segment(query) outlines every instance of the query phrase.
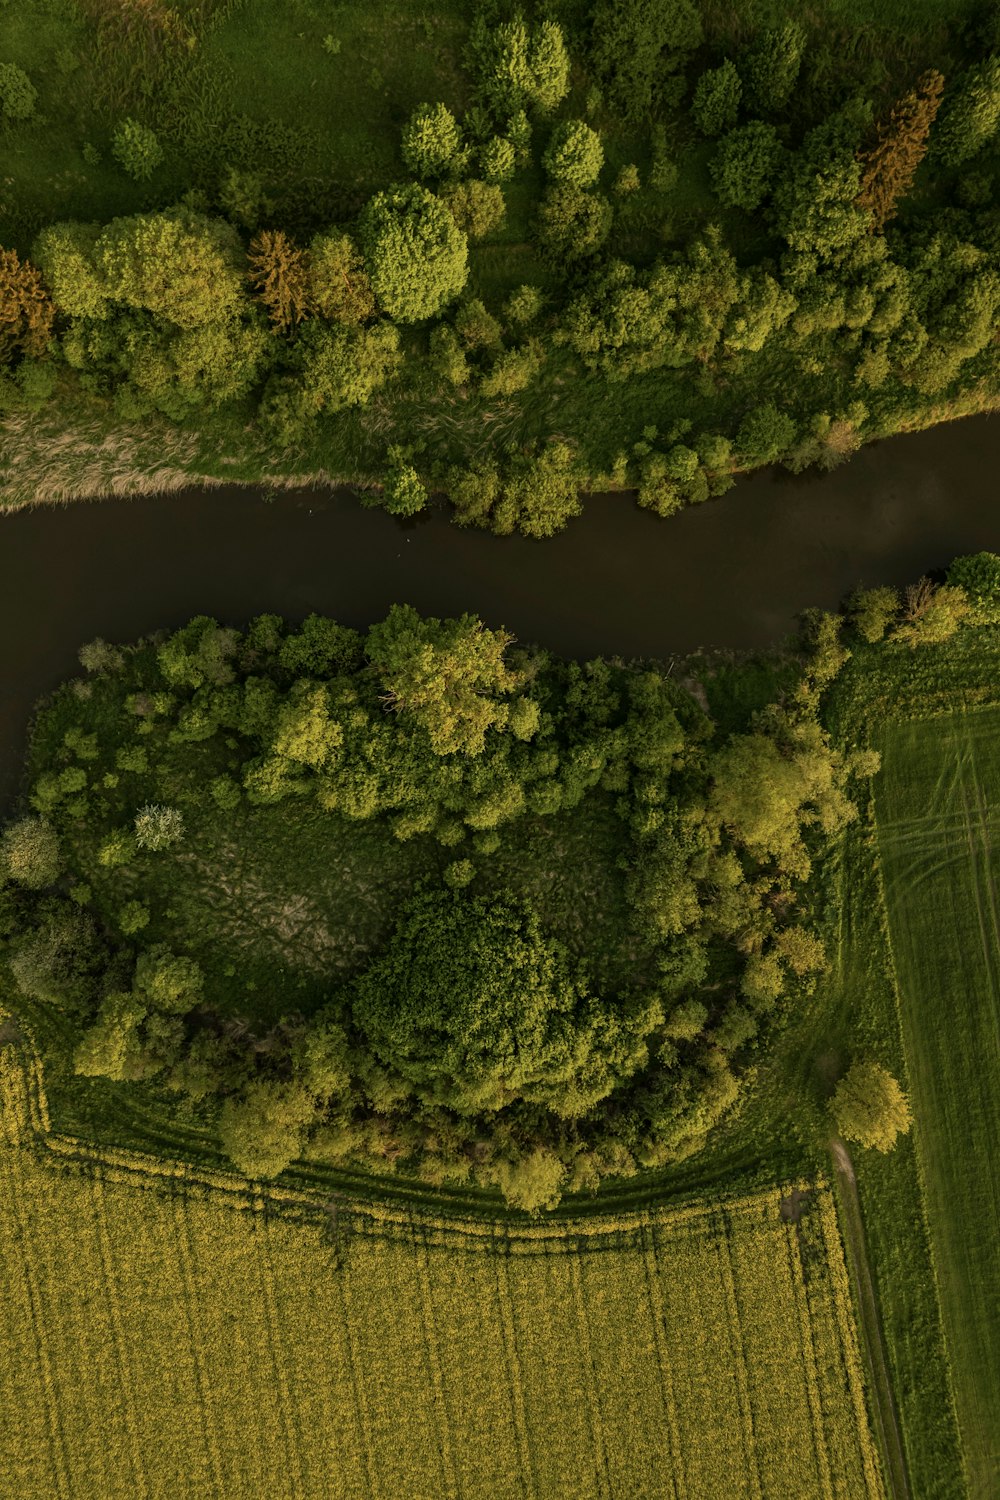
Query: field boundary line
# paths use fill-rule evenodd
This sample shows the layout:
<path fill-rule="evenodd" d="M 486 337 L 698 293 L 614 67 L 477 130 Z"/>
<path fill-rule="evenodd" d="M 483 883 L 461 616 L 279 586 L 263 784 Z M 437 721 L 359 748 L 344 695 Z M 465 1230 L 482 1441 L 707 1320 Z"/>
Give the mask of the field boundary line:
<path fill-rule="evenodd" d="M 717 1249 L 721 1281 L 732 1335 L 731 1342 L 737 1392 L 741 1413 L 750 1488 L 754 1500 L 763 1500 L 754 1413 L 742 1333 L 741 1320 L 731 1256 L 730 1217 L 723 1213 L 722 1222 L 726 1232 L 721 1236 Z"/>
<path fill-rule="evenodd" d="M 667 1439 L 673 1465 L 671 1480 L 676 1500 L 686 1500 L 688 1491 L 683 1456 L 683 1449 L 677 1426 L 677 1411 L 669 1349 L 665 1347 L 666 1317 L 659 1277 L 660 1271 L 653 1225 L 646 1225 L 646 1241 L 642 1252 L 647 1285 L 647 1294 L 651 1309 L 658 1363 L 666 1408 Z"/>
<path fill-rule="evenodd" d="M 449 1500 L 458 1500 L 459 1488 L 452 1443 L 451 1424 L 445 1390 L 437 1327 L 431 1289 L 427 1247 L 418 1234 L 414 1238 L 418 1282 L 420 1290 L 421 1320 L 424 1333 L 424 1342 L 438 1417 L 438 1442 L 443 1478 Z"/>
<path fill-rule="evenodd" d="M 890 1500 L 913 1500 L 901 1430 L 895 1402 L 865 1237 L 863 1216 L 852 1162 L 846 1144 L 839 1136 L 830 1140 L 835 1179 L 838 1183 L 841 1212 L 838 1216 L 851 1281 L 854 1286 L 859 1328 L 868 1369 L 873 1409 Z"/>
<path fill-rule="evenodd" d="M 343 1317 L 349 1367 L 351 1394 L 355 1417 L 355 1426 L 359 1436 L 358 1446 L 361 1454 L 366 1485 L 371 1500 L 377 1500 L 381 1492 L 375 1478 L 376 1466 L 371 1446 L 371 1422 L 367 1397 L 359 1372 L 359 1362 L 348 1294 L 346 1274 L 343 1270 L 333 1278 L 339 1290 L 340 1302 Z"/>
<path fill-rule="evenodd" d="M 511 1377 L 510 1390 L 512 1413 L 520 1464 L 525 1484 L 525 1493 L 534 1500 L 538 1493 L 532 1461 L 524 1394 L 523 1370 L 518 1346 L 517 1331 L 509 1279 L 509 1258 L 498 1252 L 494 1257 L 496 1272 L 498 1302 L 504 1343 L 505 1361 Z"/>
<path fill-rule="evenodd" d="M 588 1394 L 587 1410 L 596 1470 L 601 1486 L 600 1492 L 612 1497 L 614 1489 L 604 1438 L 602 1404 L 593 1353 L 592 1336 L 583 1288 L 580 1258 L 572 1254 L 568 1260 L 569 1276 L 580 1339 L 585 1386 Z"/>
<path fill-rule="evenodd" d="M 812 1441 L 816 1464 L 816 1472 L 823 1500 L 835 1500 L 830 1458 L 823 1420 L 823 1405 L 817 1360 L 817 1351 L 813 1335 L 800 1241 L 794 1225 L 788 1225 L 784 1238 L 786 1245 L 799 1330 L 799 1348 L 803 1362 L 807 1400 L 812 1416 Z"/>
<path fill-rule="evenodd" d="M 301 1466 L 301 1447 L 293 1416 L 294 1404 L 289 1386 L 288 1370 L 281 1356 L 280 1328 L 274 1290 L 274 1269 L 270 1243 L 270 1218 L 265 1208 L 259 1215 L 260 1224 L 262 1300 L 264 1304 L 269 1354 L 274 1373 L 278 1394 L 282 1432 L 288 1459 L 289 1478 L 294 1486 L 293 1495 L 303 1496 L 307 1494 Z"/>
<path fill-rule="evenodd" d="M 119 1284 L 115 1271 L 113 1251 L 108 1230 L 106 1206 L 107 1202 L 106 1183 L 101 1172 L 97 1170 L 93 1177 L 93 1212 L 99 1256 L 103 1277 L 103 1289 L 106 1299 L 115 1366 L 118 1372 L 119 1388 L 122 1394 L 121 1410 L 131 1452 L 136 1487 L 133 1493 L 150 1496 L 148 1477 L 142 1461 L 141 1448 L 135 1422 L 135 1414 L 139 1407 L 130 1375 L 130 1361 L 126 1358 L 125 1343 L 118 1292 Z"/>
<path fill-rule="evenodd" d="M 199 1415 L 212 1482 L 215 1492 L 221 1496 L 224 1492 L 224 1467 L 218 1441 L 218 1434 L 209 1416 L 210 1402 L 210 1387 L 205 1373 L 201 1342 L 197 1334 L 195 1319 L 196 1302 L 193 1280 L 194 1253 L 191 1238 L 190 1218 L 187 1212 L 187 1199 L 175 1194 L 172 1201 L 173 1216 L 177 1232 L 177 1264 L 183 1291 L 184 1314 L 191 1346 L 192 1363 L 199 1400 Z"/>

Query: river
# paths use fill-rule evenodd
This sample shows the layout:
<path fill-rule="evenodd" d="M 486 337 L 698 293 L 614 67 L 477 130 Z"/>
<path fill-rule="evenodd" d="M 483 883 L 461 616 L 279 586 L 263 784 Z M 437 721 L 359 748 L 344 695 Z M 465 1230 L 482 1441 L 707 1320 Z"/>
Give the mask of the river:
<path fill-rule="evenodd" d="M 361 627 L 381 617 L 397 600 L 441 616 L 469 610 L 566 655 L 670 656 L 703 646 L 754 650 L 778 641 L 791 630 L 797 613 L 811 604 L 833 609 L 855 584 L 906 583 L 970 550 L 1000 550 L 1000 419 L 987 414 L 871 445 L 833 474 L 796 476 L 772 470 L 742 479 L 728 495 L 664 521 L 640 510 L 629 495 L 590 496 L 581 517 L 551 541 L 504 538 L 451 525 L 442 511 L 403 525 L 379 510 L 365 510 L 348 491 L 297 490 L 268 499 L 255 490 L 233 487 L 25 510 L 0 519 L 0 799 L 8 806 L 17 787 L 28 719 L 36 699 L 77 670 L 76 649 L 96 636 L 123 642 L 205 612 L 231 624 L 268 610 L 295 620 L 314 610 Z"/>

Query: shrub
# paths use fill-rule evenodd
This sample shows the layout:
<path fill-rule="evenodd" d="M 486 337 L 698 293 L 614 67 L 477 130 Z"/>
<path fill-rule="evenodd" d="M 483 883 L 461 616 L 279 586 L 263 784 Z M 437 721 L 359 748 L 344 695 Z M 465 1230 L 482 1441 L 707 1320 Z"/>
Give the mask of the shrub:
<path fill-rule="evenodd" d="M 625 197 L 639 190 L 641 185 L 638 167 L 634 164 L 628 164 L 621 167 L 615 179 L 612 190 L 614 195 L 620 197 Z"/>
<path fill-rule="evenodd" d="M 847 603 L 851 622 L 863 640 L 869 643 L 875 643 L 883 639 L 888 628 L 897 616 L 900 601 L 896 590 L 889 586 L 881 586 L 871 589 L 857 589 Z"/>
<path fill-rule="evenodd" d="M 483 377 L 480 383 L 480 392 L 484 397 L 509 396 L 526 389 L 537 376 L 545 360 L 544 350 L 537 339 L 524 346 L 505 350 L 498 358 L 489 373 Z"/>
<path fill-rule="evenodd" d="M 515 174 L 516 162 L 515 148 L 509 139 L 501 137 L 495 137 L 485 144 L 480 154 L 480 165 L 483 177 L 487 183 L 502 184 L 511 180 Z"/>
<path fill-rule="evenodd" d="M 6 875 L 18 884 L 30 889 L 39 889 L 53 884 L 58 877 L 62 864 L 57 834 L 49 824 L 40 818 L 28 817 L 9 825 L 4 832 L 0 846 L 0 855 Z"/>
<path fill-rule="evenodd" d="M 543 166 L 553 181 L 579 188 L 588 188 L 597 181 L 603 164 L 604 154 L 599 135 L 583 121 L 564 121 L 558 125 L 552 135 L 542 159 Z"/>
<path fill-rule="evenodd" d="M 314 310 L 320 317 L 346 324 L 360 324 L 370 319 L 376 312 L 375 298 L 361 255 L 350 237 L 332 231 L 316 235 L 311 242 L 307 262 L 309 281 L 309 300 Z"/>
<path fill-rule="evenodd" d="M 984 551 L 957 558 L 948 569 L 947 582 L 962 589 L 978 615 L 991 616 L 1000 610 L 1000 556 L 991 552 Z"/>
<path fill-rule="evenodd" d="M 462 148 L 461 134 L 455 118 L 443 103 L 432 104 L 422 104 L 415 110 L 403 131 L 401 153 L 406 166 L 418 177 L 428 179 L 444 177 L 453 166 Z"/>
<path fill-rule="evenodd" d="M 271 322 L 280 332 L 287 333 L 310 312 L 310 281 L 305 253 L 292 243 L 284 231 L 261 231 L 251 240 L 248 252 L 250 282 L 266 309 Z"/>
<path fill-rule="evenodd" d="M 129 176 L 138 181 L 145 181 L 152 177 L 153 173 L 163 160 L 163 152 L 154 132 L 136 120 L 129 118 L 119 123 L 112 136 L 111 155 Z"/>
<path fill-rule="evenodd" d="M 761 465 L 773 463 L 790 448 L 795 439 L 796 429 L 793 419 L 786 413 L 782 412 L 772 403 L 768 402 L 757 407 L 744 418 L 736 435 L 735 444 L 740 456 L 749 463 Z"/>
<path fill-rule="evenodd" d="M 256 231 L 262 219 L 272 217 L 275 211 L 275 204 L 267 194 L 259 174 L 229 166 L 221 180 L 218 191 L 218 202 L 226 216 L 251 232 Z"/>
<path fill-rule="evenodd" d="M 544 304 L 544 295 L 540 288 L 530 285 L 522 285 L 511 293 L 504 306 L 504 314 L 511 323 L 521 326 L 528 326 L 537 319 Z"/>
<path fill-rule="evenodd" d="M 38 269 L 28 261 L 22 261 L 14 250 L 0 249 L 0 363 L 5 363 L 18 354 L 38 359 L 46 352 L 55 313 L 54 304 L 44 286 Z"/>
<path fill-rule="evenodd" d="M 724 206 L 741 208 L 749 212 L 755 210 L 769 193 L 785 155 L 773 126 L 758 120 L 730 132 L 721 140 L 709 167 L 715 193 Z"/>
<path fill-rule="evenodd" d="M 469 858 L 457 861 L 453 861 L 445 867 L 442 873 L 442 877 L 446 885 L 453 889 L 460 889 L 470 884 L 474 877 L 476 872 L 474 863 Z"/>
<path fill-rule="evenodd" d="M 147 804 L 137 812 L 134 821 L 136 846 L 141 849 L 152 852 L 161 851 L 172 846 L 182 839 L 184 831 L 183 815 L 178 809 L 157 804 Z"/>
<path fill-rule="evenodd" d="M 966 70 L 944 97 L 934 142 L 934 151 L 945 165 L 955 167 L 961 165 L 976 155 L 996 133 L 1000 120 L 1000 56 L 994 55 Z"/>
<path fill-rule="evenodd" d="M 399 450 L 390 450 L 390 466 L 385 474 L 382 499 L 383 506 L 391 514 L 402 517 L 412 516 L 424 509 L 428 502 L 428 493 L 415 467 L 404 459 Z"/>
<path fill-rule="evenodd" d="M 470 372 L 468 360 L 454 329 L 446 325 L 441 325 L 432 330 L 430 338 L 429 359 L 431 367 L 442 379 L 455 386 L 460 386 L 467 382 Z"/>
<path fill-rule="evenodd" d="M 461 292 L 467 278 L 467 240 L 444 204 L 425 189 L 413 184 L 379 193 L 368 203 L 359 222 L 359 235 L 373 289 L 381 306 L 395 322 L 415 322 L 435 315 Z"/>
<path fill-rule="evenodd" d="M 148 907 L 139 901 L 130 901 L 121 908 L 118 915 L 118 925 L 124 936 L 132 936 L 146 927 L 150 920 L 150 912 Z"/>
<path fill-rule="evenodd" d="M 537 219 L 539 242 L 547 257 L 557 264 L 582 260 L 597 253 L 610 233 L 613 217 L 611 205 L 603 196 L 561 183 L 550 188 L 541 200 Z"/>
<path fill-rule="evenodd" d="M 764 30 L 748 50 L 740 57 L 739 69 L 743 84 L 747 106 L 752 110 L 764 113 L 780 113 L 787 106 L 799 73 L 806 34 L 798 23 L 790 20 L 781 29 Z"/>
<path fill-rule="evenodd" d="M 37 100 L 37 91 L 24 71 L 14 63 L 0 63 L 0 115 L 4 120 L 21 121 L 29 119 L 34 113 Z"/>
<path fill-rule="evenodd" d="M 905 596 L 904 618 L 893 631 L 892 638 L 915 648 L 922 645 L 939 644 L 951 638 L 968 615 L 970 608 L 964 589 L 954 584 L 947 584 L 937 587 L 929 579 L 925 578 L 907 588 Z"/>
<path fill-rule="evenodd" d="M 494 183 L 473 179 L 451 185 L 442 192 L 442 198 L 458 227 L 470 241 L 479 240 L 502 226 L 507 211 L 502 189 Z"/>
<path fill-rule="evenodd" d="M 740 76 L 733 62 L 727 59 L 721 66 L 703 73 L 696 86 L 691 106 L 691 112 L 698 129 L 706 136 L 715 137 L 732 128 L 736 123 L 742 91 Z"/>

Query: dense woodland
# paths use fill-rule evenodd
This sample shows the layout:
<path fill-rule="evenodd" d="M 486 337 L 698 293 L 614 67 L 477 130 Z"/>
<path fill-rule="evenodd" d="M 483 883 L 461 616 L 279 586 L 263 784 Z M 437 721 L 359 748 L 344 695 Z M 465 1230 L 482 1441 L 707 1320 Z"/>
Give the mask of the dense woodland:
<path fill-rule="evenodd" d="M 943 18 L 933 47 L 877 48 L 864 31 L 842 35 L 794 19 L 727 34 L 691 0 L 570 0 L 523 11 L 493 3 L 440 31 L 398 18 L 399 40 L 435 57 L 443 87 L 404 114 L 371 160 L 327 160 L 324 178 L 297 179 L 294 159 L 311 157 L 311 137 L 257 126 L 206 91 L 213 53 L 247 6 L 96 6 L 97 28 L 62 0 L 48 0 L 46 17 L 76 16 L 76 44 L 39 71 L 0 61 L 0 129 L 15 159 L 29 163 L 55 128 L 46 90 L 103 68 L 95 136 L 77 148 L 102 191 L 59 187 L 62 201 L 132 201 L 132 212 L 58 216 L 36 184 L 0 207 L 0 351 L 5 363 L 0 392 L 10 434 L 50 431 L 60 412 L 116 432 L 160 420 L 221 449 L 235 477 L 326 472 L 378 482 L 368 499 L 412 516 L 441 488 L 461 523 L 548 537 L 578 512 L 580 487 L 636 486 L 641 504 L 663 515 L 727 490 L 737 470 L 777 461 L 792 469 L 839 463 L 867 439 L 994 399 L 999 377 L 994 332 L 1000 301 L 1000 213 L 996 199 L 996 135 L 1000 119 L 1000 12 L 990 8 Z M 342 50 L 335 30 L 322 39 L 326 62 L 340 67 Z M 304 26 L 319 16 L 300 0 Z"/>
<path fill-rule="evenodd" d="M 879 767 L 875 751 L 834 748 L 818 717 L 822 696 L 860 642 L 903 655 L 998 614 L 1000 559 L 984 554 L 957 562 L 947 583 L 858 592 L 845 616 L 808 615 L 781 694 L 725 729 L 698 703 L 704 691 L 653 666 L 565 662 L 468 616 L 440 622 L 400 605 L 364 635 L 315 615 L 297 629 L 264 615 L 240 632 L 200 617 L 176 633 L 123 649 L 95 641 L 80 652 L 87 676 L 66 685 L 42 711 L 34 736 L 29 810 L 2 837 L 4 950 L 20 1008 L 47 1040 L 50 1070 L 110 1081 L 214 1126 L 230 1158 L 250 1176 L 273 1176 L 297 1158 L 499 1188 L 524 1209 L 692 1154 L 741 1095 L 743 1077 L 778 1021 L 805 1005 L 827 958 L 811 914 L 813 861 L 856 814 L 849 784 Z M 897 1085 L 869 1067 L 850 1076 L 835 1105 L 844 1130 L 882 1149 L 908 1121 Z M 281 962 L 260 963 L 266 934 L 286 940 Z"/>

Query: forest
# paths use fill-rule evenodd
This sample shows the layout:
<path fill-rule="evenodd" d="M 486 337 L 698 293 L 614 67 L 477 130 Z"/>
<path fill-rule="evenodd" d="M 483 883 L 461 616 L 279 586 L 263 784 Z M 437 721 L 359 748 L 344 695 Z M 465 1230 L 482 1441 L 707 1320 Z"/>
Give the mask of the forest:
<path fill-rule="evenodd" d="M 581 490 L 628 489 L 660 516 L 724 493 L 741 471 L 776 462 L 794 471 L 842 463 L 864 441 L 992 404 L 997 384 L 994 328 L 1000 301 L 996 135 L 1000 117 L 1000 19 L 995 9 L 948 9 L 919 29 L 767 17 L 737 26 L 687 0 L 568 0 L 522 11 L 500 3 L 363 17 L 342 6 L 335 30 L 325 7 L 294 0 L 302 30 L 291 55 L 283 21 L 255 2 L 77 6 L 69 0 L 28 0 L 10 28 L 9 61 L 0 62 L 0 127 L 12 167 L 0 206 L 0 312 L 6 501 L 80 493 L 72 470 L 103 447 L 116 491 L 144 488 L 143 453 L 157 447 L 161 483 L 211 477 L 280 484 L 314 476 L 358 483 L 364 501 L 410 517 L 443 491 L 459 523 L 547 538 L 579 512 Z M 233 90 L 271 44 L 281 61 L 255 115 Z M 358 74 L 387 30 L 415 60 L 405 75 Z M 297 64 L 309 83 L 310 118 L 303 120 L 288 72 Z"/>

